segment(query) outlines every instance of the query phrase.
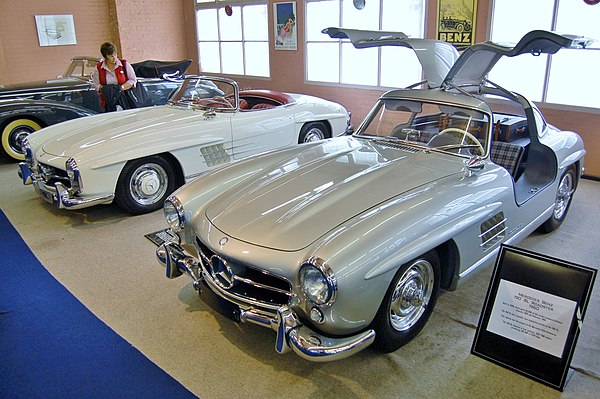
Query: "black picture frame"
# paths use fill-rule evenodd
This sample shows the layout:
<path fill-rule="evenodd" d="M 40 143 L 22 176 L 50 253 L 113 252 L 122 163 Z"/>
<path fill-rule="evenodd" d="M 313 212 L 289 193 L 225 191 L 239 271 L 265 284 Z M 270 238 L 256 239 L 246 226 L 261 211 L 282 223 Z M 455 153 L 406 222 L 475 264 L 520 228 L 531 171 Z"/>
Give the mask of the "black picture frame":
<path fill-rule="evenodd" d="M 569 376 L 569 367 L 592 291 L 596 273 L 595 269 L 512 246 L 502 245 L 498 255 L 472 346 L 471 353 L 506 368 L 556 389 L 562 392 Z M 553 317 L 554 312 L 558 312 L 559 308 L 563 309 L 561 317 Z"/>

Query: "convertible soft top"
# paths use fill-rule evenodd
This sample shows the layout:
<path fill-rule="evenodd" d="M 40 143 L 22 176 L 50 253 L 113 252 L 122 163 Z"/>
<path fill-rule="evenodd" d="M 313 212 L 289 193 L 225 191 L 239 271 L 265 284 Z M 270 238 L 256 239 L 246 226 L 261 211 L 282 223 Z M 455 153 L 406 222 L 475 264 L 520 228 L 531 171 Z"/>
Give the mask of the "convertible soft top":
<path fill-rule="evenodd" d="M 136 76 L 142 78 L 164 78 L 164 75 L 171 75 L 171 77 L 179 77 L 183 75 L 192 62 L 191 58 L 186 60 L 174 61 L 167 61 L 147 60 L 136 63 L 132 63 Z"/>

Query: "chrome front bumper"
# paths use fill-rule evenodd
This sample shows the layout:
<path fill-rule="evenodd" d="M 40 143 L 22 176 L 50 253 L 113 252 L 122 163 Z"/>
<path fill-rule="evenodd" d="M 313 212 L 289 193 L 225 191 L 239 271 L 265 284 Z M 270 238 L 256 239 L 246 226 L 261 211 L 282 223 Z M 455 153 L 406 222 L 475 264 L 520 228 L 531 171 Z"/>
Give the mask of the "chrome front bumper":
<path fill-rule="evenodd" d="M 353 336 L 341 338 L 333 338 L 324 336 L 303 325 L 294 311 L 287 306 L 281 306 L 274 314 L 239 303 L 234 304 L 240 307 L 239 316 L 239 321 L 248 322 L 270 328 L 277 332 L 275 348 L 278 353 L 285 353 L 292 351 L 303 358 L 311 361 L 320 362 L 339 360 L 350 356 L 364 349 L 373 343 L 376 333 L 371 329 Z M 203 270 L 194 258 L 186 254 L 182 247 L 175 243 L 166 243 L 159 246 L 156 252 L 158 260 L 166 269 L 166 276 L 171 279 L 186 273 L 194 280 L 194 286 L 197 290 L 201 290 L 203 285 L 209 288 L 212 293 L 229 302 L 226 298 L 219 294 L 218 290 L 211 288 L 210 279 L 204 278 Z"/>
<path fill-rule="evenodd" d="M 22 162 L 19 165 L 18 174 L 24 185 L 32 185 L 39 196 L 48 202 L 56 205 L 57 208 L 71 210 L 89 207 L 95 205 L 112 203 L 115 194 L 109 194 L 92 197 L 78 197 L 71 194 L 68 189 L 63 183 L 58 182 L 53 186 L 49 186 L 44 183 L 42 179 L 36 177 L 36 175 L 26 163 Z"/>

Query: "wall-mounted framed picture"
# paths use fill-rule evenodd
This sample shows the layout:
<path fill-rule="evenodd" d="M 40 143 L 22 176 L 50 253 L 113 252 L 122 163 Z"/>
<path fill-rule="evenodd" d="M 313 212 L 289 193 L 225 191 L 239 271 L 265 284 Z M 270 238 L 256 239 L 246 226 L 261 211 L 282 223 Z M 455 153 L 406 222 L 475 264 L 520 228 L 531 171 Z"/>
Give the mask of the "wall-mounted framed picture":
<path fill-rule="evenodd" d="M 36 15 L 35 18 L 39 42 L 39 46 L 49 46 L 72 45 L 77 44 L 75 30 L 73 15 Z"/>
<path fill-rule="evenodd" d="M 477 10 L 477 0 L 438 0 L 438 9 L 436 35 L 438 40 L 445 41 L 453 44 L 458 47 L 464 47 L 474 45 L 474 41 Z"/>
<path fill-rule="evenodd" d="M 296 2 L 283 2 L 281 3 L 274 3 L 275 35 L 275 50 L 297 50 L 296 6 Z"/>

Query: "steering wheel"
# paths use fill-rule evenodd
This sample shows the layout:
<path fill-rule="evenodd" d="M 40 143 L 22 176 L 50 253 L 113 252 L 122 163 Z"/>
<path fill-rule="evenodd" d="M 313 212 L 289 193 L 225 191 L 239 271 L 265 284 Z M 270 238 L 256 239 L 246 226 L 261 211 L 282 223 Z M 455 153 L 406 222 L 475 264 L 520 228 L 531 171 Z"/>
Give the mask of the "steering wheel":
<path fill-rule="evenodd" d="M 480 153 L 482 156 L 485 152 L 483 147 L 477 138 L 472 134 L 465 130 L 458 128 L 447 128 L 439 132 L 438 135 L 457 134 L 461 135 L 461 144 L 467 140 L 464 139 L 468 139 L 474 143 L 480 151 Z"/>

